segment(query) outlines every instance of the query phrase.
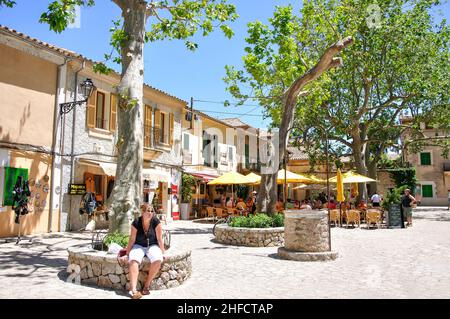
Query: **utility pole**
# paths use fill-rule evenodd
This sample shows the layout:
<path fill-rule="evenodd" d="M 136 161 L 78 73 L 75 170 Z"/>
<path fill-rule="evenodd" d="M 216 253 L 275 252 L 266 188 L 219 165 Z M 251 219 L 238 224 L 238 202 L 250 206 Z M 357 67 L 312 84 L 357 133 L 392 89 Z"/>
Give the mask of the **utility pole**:
<path fill-rule="evenodd" d="M 193 127 L 193 120 L 194 116 L 193 111 L 193 104 L 194 100 L 193 97 L 191 97 L 190 102 L 190 128 L 192 131 Z"/>

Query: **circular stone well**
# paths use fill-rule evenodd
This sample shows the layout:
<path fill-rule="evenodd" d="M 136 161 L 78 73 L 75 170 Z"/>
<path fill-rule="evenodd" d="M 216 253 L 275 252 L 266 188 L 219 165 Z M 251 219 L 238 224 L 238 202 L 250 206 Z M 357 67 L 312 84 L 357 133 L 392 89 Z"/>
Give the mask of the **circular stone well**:
<path fill-rule="evenodd" d="M 117 254 L 109 254 L 105 251 L 94 250 L 89 246 L 84 247 L 74 247 L 68 249 L 69 257 L 68 256 L 69 267 L 76 272 L 72 275 L 77 283 L 78 270 L 79 274 L 78 280 L 83 285 L 90 285 L 119 290 L 123 289 L 128 290 L 129 276 L 127 266 L 123 267 L 118 264 L 117 258 Z M 191 250 L 182 250 L 171 247 L 166 253 L 166 258 L 163 263 L 160 270 L 152 282 L 150 288 L 152 290 L 158 290 L 176 287 L 180 285 L 190 277 L 192 272 L 191 255 Z M 139 269 L 137 289 L 141 289 L 147 276 L 150 263 L 147 257 L 144 257 Z"/>
<path fill-rule="evenodd" d="M 235 227 L 231 227 L 226 224 L 216 225 L 216 233 L 215 237 L 217 242 L 225 244 L 232 245 L 254 247 L 273 247 L 282 246 L 284 243 L 284 227 L 264 228 L 253 228 Z"/>
<path fill-rule="evenodd" d="M 311 210 L 285 210 L 285 246 L 278 249 L 278 254 L 280 258 L 301 261 L 319 261 L 334 260 L 337 256 L 337 252 L 330 251 L 328 236 L 329 236 L 328 212 L 324 210 L 319 211 Z"/>

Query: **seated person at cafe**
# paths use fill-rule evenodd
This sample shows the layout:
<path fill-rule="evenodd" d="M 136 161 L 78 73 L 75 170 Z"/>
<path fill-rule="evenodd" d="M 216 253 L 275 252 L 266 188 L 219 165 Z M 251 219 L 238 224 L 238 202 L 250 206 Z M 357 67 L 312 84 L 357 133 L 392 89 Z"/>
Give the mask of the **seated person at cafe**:
<path fill-rule="evenodd" d="M 332 199 L 331 199 L 328 206 L 329 206 L 329 209 L 336 209 L 337 207 L 336 202 Z"/>
<path fill-rule="evenodd" d="M 296 200 L 294 203 L 294 208 L 298 209 L 299 207 L 300 209 L 300 202 Z"/>
<path fill-rule="evenodd" d="M 314 200 L 313 205 L 314 209 L 321 209 L 323 205 L 322 201 L 318 198 L 319 199 Z"/>
<path fill-rule="evenodd" d="M 205 194 L 205 196 L 203 200 L 203 205 L 209 205 L 209 195 L 207 194 Z"/>
<path fill-rule="evenodd" d="M 351 208 L 350 203 L 346 201 L 344 202 L 342 202 L 341 205 L 341 209 L 345 211 L 346 210 Z"/>
<path fill-rule="evenodd" d="M 292 209 L 294 208 L 294 204 L 291 199 L 287 199 L 286 208 L 288 209 Z"/>
<path fill-rule="evenodd" d="M 229 208 L 233 208 L 234 206 L 234 202 L 233 197 L 229 197 L 228 199 L 227 197 L 226 203 L 226 207 Z"/>
<path fill-rule="evenodd" d="M 249 212 L 254 213 L 256 209 L 256 204 L 254 199 L 253 196 L 249 196 L 249 198 L 247 200 L 246 205 L 249 211 Z"/>
<path fill-rule="evenodd" d="M 284 206 L 282 201 L 280 200 L 282 199 L 278 199 L 278 200 L 275 207 L 276 211 L 279 212 L 284 210 Z"/>
<path fill-rule="evenodd" d="M 362 210 L 367 209 L 367 205 L 364 200 L 361 200 L 357 207 L 357 208 Z"/>
<path fill-rule="evenodd" d="M 301 203 L 300 209 L 312 209 L 311 205 L 305 200 L 302 200 L 302 205 Z"/>
<path fill-rule="evenodd" d="M 226 206 L 228 199 L 225 195 L 226 194 L 221 194 L 220 201 L 222 207 L 226 207 Z"/>
<path fill-rule="evenodd" d="M 236 204 L 236 208 L 239 209 L 246 209 L 247 207 L 247 206 L 243 199 L 242 198 L 238 198 L 238 200 Z"/>

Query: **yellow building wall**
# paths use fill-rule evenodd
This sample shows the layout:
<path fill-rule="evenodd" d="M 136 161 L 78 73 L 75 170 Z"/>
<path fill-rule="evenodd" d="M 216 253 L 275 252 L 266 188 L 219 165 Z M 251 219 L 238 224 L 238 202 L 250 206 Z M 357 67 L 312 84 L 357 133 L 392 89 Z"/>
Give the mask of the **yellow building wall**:
<path fill-rule="evenodd" d="M 30 183 L 31 196 L 29 197 L 30 207 L 33 211 L 25 215 L 20 215 L 20 233 L 24 235 L 45 233 L 48 232 L 49 220 L 51 169 L 51 156 L 47 154 L 41 154 L 32 152 L 18 151 L 10 151 L 10 166 L 18 168 L 28 168 L 29 181 L 39 181 L 40 187 L 36 182 L 34 186 Z M 10 205 L 5 212 L 0 212 L 0 237 L 8 237 L 17 236 L 19 232 L 19 225 L 14 223 L 15 217 L 15 213 Z M 52 219 L 52 231 L 59 231 L 59 211 L 54 209 Z"/>
<path fill-rule="evenodd" d="M 57 66 L 44 60 L 3 45 L 0 46 L 0 140 L 8 142 L 12 142 L 37 145 L 42 146 L 51 146 L 52 142 L 53 123 L 57 74 Z"/>

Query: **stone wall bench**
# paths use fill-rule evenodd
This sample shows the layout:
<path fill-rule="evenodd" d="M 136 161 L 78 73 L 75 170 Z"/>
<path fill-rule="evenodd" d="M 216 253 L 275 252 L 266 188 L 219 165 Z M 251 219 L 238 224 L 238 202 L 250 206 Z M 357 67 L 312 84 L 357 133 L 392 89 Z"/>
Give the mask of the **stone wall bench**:
<path fill-rule="evenodd" d="M 225 224 L 216 225 L 216 234 L 215 238 L 217 242 L 230 245 L 256 247 L 267 247 L 284 246 L 284 227 L 264 228 L 254 228 L 232 227 Z"/>
<path fill-rule="evenodd" d="M 80 283 L 84 285 L 96 286 L 118 290 L 128 290 L 129 275 L 127 266 L 123 267 L 119 265 L 116 254 L 109 254 L 105 251 L 100 251 L 92 249 L 90 245 L 83 247 L 73 247 L 68 249 L 69 256 L 68 259 L 68 271 L 73 273 L 68 277 L 73 277 L 76 283 Z M 191 258 L 191 251 L 179 249 L 172 247 L 166 251 L 166 258 L 162 264 L 161 269 L 155 277 L 150 286 L 151 290 L 158 290 L 171 288 L 179 286 L 191 276 L 192 269 Z M 148 266 L 151 264 L 146 256 L 140 266 L 137 289 L 141 289 L 148 273 Z"/>

